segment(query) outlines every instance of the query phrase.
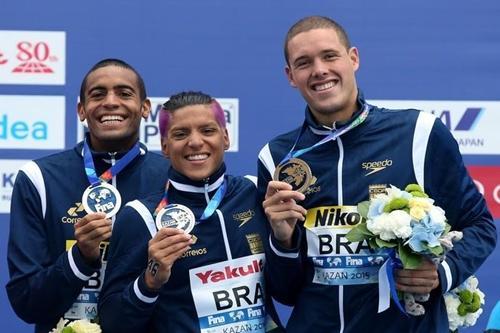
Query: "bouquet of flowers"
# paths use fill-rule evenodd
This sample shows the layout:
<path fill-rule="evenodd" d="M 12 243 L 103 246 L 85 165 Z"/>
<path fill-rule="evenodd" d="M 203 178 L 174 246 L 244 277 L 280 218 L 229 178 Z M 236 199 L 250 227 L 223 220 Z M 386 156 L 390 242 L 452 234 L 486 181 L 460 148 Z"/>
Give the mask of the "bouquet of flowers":
<path fill-rule="evenodd" d="M 52 329 L 49 333 L 101 333 L 101 329 L 99 325 L 95 323 L 91 323 L 91 322 L 85 319 L 78 320 L 70 322 L 66 319 L 60 319 L 57 324 L 56 328 Z"/>
<path fill-rule="evenodd" d="M 461 327 L 469 327 L 474 325 L 483 311 L 481 308 L 485 301 L 485 295 L 478 287 L 478 280 L 475 276 L 471 276 L 459 286 L 444 295 L 448 316 L 450 331 L 455 332 Z"/>
<path fill-rule="evenodd" d="M 347 239 L 353 242 L 367 241 L 371 249 L 388 249 L 392 251 L 396 260 L 404 269 L 416 269 L 421 263 L 423 258 L 427 257 L 437 263 L 443 260 L 445 253 L 453 247 L 453 241 L 461 239 L 463 233 L 455 231 L 450 232 L 450 227 L 447 223 L 444 210 L 434 204 L 434 200 L 429 197 L 418 184 L 410 184 L 403 190 L 391 185 L 385 193 L 377 194 L 372 200 L 358 203 L 358 211 L 365 219 L 347 234 Z M 427 300 L 430 295 L 418 295 L 405 293 L 403 296 L 406 312 L 413 315 L 421 315 L 425 313 L 424 307 L 419 303 Z"/>

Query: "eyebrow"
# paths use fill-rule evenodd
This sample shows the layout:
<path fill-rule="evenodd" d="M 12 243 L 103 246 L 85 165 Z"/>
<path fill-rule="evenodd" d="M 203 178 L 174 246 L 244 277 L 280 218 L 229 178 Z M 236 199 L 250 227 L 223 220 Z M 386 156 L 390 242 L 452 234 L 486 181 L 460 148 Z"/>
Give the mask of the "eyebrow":
<path fill-rule="evenodd" d="M 122 85 L 117 85 L 112 87 L 113 90 L 119 90 L 128 89 L 134 92 L 136 92 L 136 89 L 135 89 L 131 86 L 124 84 L 120 84 Z M 99 85 L 90 88 L 88 92 L 89 94 L 94 91 L 97 90 L 108 90 L 105 86 Z"/>

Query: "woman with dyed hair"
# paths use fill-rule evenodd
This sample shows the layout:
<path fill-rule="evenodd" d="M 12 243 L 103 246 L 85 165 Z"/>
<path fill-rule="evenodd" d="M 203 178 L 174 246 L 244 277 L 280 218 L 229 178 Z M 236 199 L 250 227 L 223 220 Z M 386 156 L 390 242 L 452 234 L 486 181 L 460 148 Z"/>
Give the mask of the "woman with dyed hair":
<path fill-rule="evenodd" d="M 105 332 L 214 332 L 241 331 L 264 332 L 281 330 L 269 315 L 272 306 L 265 296 L 263 280 L 264 248 L 269 233 L 265 216 L 257 197 L 255 183 L 244 177 L 236 177 L 225 174 L 224 153 L 230 146 L 223 109 L 215 99 L 201 92 L 184 92 L 173 96 L 164 105 L 159 118 L 163 154 L 170 159 L 171 165 L 165 190 L 142 200 L 133 201 L 125 207 L 115 223 L 100 306 L 101 324 Z"/>

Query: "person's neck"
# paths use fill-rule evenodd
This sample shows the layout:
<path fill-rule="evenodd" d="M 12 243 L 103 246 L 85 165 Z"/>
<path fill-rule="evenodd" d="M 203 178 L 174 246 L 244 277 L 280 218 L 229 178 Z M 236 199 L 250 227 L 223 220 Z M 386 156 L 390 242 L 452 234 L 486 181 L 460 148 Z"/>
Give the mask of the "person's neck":
<path fill-rule="evenodd" d="M 311 109 L 311 111 L 318 124 L 329 127 L 332 127 L 333 124 L 338 122 L 343 123 L 347 122 L 353 115 L 357 110 L 357 104 L 355 104 L 349 108 L 343 110 L 339 110 L 331 113 L 326 114 L 324 113 L 320 113 Z"/>
<path fill-rule="evenodd" d="M 131 142 L 129 141 L 101 141 L 97 142 L 91 138 L 89 144 L 91 148 L 94 152 L 103 153 L 108 153 L 125 152 L 131 149 L 134 145 L 136 141 Z"/>

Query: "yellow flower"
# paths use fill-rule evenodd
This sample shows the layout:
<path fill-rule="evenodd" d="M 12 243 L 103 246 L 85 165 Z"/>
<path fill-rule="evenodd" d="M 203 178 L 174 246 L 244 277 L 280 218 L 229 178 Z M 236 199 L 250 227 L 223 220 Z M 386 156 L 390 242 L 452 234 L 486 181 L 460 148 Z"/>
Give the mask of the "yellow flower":
<path fill-rule="evenodd" d="M 409 213 L 412 218 L 418 221 L 425 217 L 426 214 L 424 208 L 423 208 L 419 206 L 415 206 L 411 208 Z"/>
<path fill-rule="evenodd" d="M 414 197 L 409 199 L 409 203 L 408 204 L 410 208 L 419 207 L 426 211 L 430 210 L 432 206 L 432 202 L 427 198 Z"/>

